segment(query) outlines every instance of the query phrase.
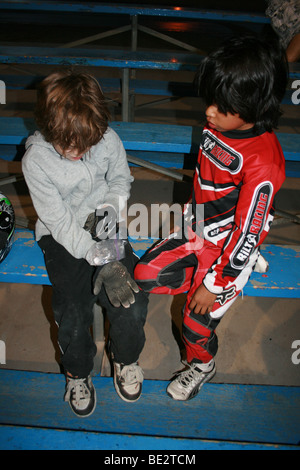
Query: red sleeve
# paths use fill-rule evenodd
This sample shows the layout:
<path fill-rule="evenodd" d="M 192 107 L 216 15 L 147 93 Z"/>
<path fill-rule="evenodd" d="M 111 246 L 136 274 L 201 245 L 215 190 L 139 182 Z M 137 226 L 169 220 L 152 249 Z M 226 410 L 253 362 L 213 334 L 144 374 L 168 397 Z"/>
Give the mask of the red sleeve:
<path fill-rule="evenodd" d="M 273 204 L 274 196 L 278 188 L 278 182 L 280 187 L 283 181 L 281 172 L 269 165 L 261 166 L 261 158 L 253 156 L 243 168 L 243 183 L 241 187 L 236 208 L 233 226 L 224 243 L 221 255 L 207 274 L 204 280 L 204 284 L 211 292 L 220 293 L 227 284 L 235 279 L 246 265 L 250 256 L 258 245 L 262 243 L 268 232 L 273 219 Z"/>

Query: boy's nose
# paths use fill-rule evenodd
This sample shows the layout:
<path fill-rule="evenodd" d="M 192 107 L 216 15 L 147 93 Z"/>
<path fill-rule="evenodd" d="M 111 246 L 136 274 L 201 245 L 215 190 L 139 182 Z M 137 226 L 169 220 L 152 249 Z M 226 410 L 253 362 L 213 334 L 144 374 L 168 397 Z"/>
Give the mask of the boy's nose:
<path fill-rule="evenodd" d="M 214 105 L 209 106 L 206 110 L 206 116 L 209 117 L 215 117 L 217 112 L 217 107 Z"/>

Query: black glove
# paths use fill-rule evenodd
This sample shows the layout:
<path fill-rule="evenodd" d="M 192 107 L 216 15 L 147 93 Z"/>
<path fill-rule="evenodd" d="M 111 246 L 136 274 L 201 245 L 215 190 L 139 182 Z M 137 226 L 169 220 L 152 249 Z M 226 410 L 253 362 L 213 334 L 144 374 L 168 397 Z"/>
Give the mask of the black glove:
<path fill-rule="evenodd" d="M 114 261 L 105 265 L 99 272 L 96 278 L 94 286 L 94 294 L 98 296 L 103 283 L 108 297 L 114 307 L 118 307 L 122 306 L 128 308 L 136 301 L 133 292 L 138 293 L 139 289 L 137 285 L 130 275 L 126 267 L 118 261 Z"/>
<path fill-rule="evenodd" d="M 90 232 L 93 239 L 100 240 L 111 238 L 117 234 L 118 228 L 117 217 L 117 213 L 112 206 L 106 206 L 106 207 L 98 209 L 93 213 L 90 214 L 85 222 L 84 229 Z"/>

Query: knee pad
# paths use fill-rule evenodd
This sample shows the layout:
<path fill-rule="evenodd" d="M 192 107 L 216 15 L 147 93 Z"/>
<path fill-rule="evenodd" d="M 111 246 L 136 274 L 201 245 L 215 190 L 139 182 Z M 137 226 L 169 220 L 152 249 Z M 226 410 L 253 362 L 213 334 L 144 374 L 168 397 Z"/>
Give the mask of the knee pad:
<path fill-rule="evenodd" d="M 183 329 L 183 336 L 186 343 L 203 349 L 208 352 L 211 356 L 215 356 L 217 352 L 218 348 L 218 339 L 215 333 L 215 329 L 219 323 L 220 320 L 216 319 L 212 319 L 209 314 L 202 315 L 196 314 L 192 311 L 189 315 L 184 316 Z"/>
<path fill-rule="evenodd" d="M 197 348 L 205 350 L 209 355 L 213 357 L 216 355 L 218 348 L 218 340 L 217 335 L 213 332 L 209 332 L 208 335 L 202 334 L 199 332 L 195 332 L 191 330 L 185 325 L 183 325 L 183 339 L 187 345 L 192 345 L 193 349 Z"/>
<path fill-rule="evenodd" d="M 176 289 L 181 287 L 185 280 L 185 271 L 180 269 L 176 270 L 175 266 L 172 270 L 172 265 L 164 267 L 161 269 L 157 266 L 152 266 L 151 263 L 147 264 L 142 263 L 138 263 L 135 269 L 134 274 L 134 278 L 138 285 L 146 292 L 152 292 L 156 288 L 165 287 L 169 289 Z"/>

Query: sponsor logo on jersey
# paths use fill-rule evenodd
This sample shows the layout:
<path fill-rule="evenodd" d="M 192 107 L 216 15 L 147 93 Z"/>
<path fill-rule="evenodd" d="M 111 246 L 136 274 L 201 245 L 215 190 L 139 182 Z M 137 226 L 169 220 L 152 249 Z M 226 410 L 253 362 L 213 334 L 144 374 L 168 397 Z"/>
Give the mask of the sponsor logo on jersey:
<path fill-rule="evenodd" d="M 243 159 L 242 155 L 221 141 L 213 134 L 208 130 L 204 130 L 203 134 L 202 151 L 205 155 L 208 158 L 218 167 L 222 170 L 226 170 L 233 174 L 238 173 L 242 166 Z"/>
<path fill-rule="evenodd" d="M 226 289 L 224 289 L 222 293 L 217 295 L 216 302 L 217 302 L 222 306 L 229 300 L 235 297 L 236 293 L 236 288 L 234 285 Z"/>
<path fill-rule="evenodd" d="M 231 256 L 231 266 L 235 269 L 239 270 L 243 269 L 258 243 L 262 231 L 264 227 L 269 205 L 273 190 L 272 184 L 269 182 L 265 182 L 256 188 L 252 201 L 242 236 Z"/>
<path fill-rule="evenodd" d="M 225 231 L 225 237 L 227 234 L 227 232 L 231 230 L 233 226 L 233 223 L 231 222 L 224 226 L 218 226 L 209 230 L 208 229 L 207 236 L 210 238 L 216 237 L 223 234 Z"/>

